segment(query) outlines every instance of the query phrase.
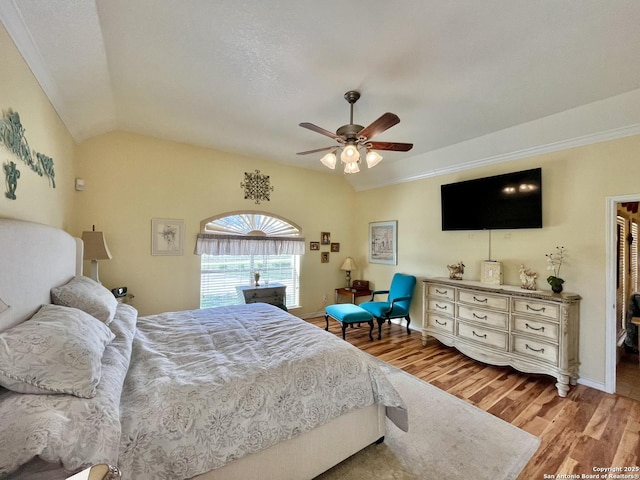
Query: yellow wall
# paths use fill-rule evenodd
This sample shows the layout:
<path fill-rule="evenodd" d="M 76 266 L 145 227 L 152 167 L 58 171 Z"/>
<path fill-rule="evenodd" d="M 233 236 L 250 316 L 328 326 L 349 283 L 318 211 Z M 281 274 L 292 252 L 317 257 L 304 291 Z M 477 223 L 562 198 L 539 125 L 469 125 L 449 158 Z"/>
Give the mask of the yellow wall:
<path fill-rule="evenodd" d="M 19 111 L 31 147 L 55 159 L 57 189 L 22 164 L 16 202 L 0 197 L 0 216 L 26 219 L 60 227 L 77 236 L 94 225 L 105 233 L 114 258 L 100 263 L 100 278 L 108 288 L 125 285 L 136 295 L 135 304 L 142 314 L 197 307 L 199 302 L 199 258 L 192 253 L 200 221 L 213 215 L 236 210 L 261 210 L 282 216 L 300 225 L 307 241 L 319 241 L 320 231 L 330 231 L 334 242 L 341 242 L 341 253 L 332 256 L 330 264 L 321 264 L 319 252 L 309 252 L 303 257 L 299 316 L 322 310 L 325 293 L 332 299 L 334 287 L 344 285 L 344 274 L 338 269 L 345 256 L 352 255 L 360 268 L 351 276 L 372 281 L 372 287 L 385 288 L 396 270 L 422 277 L 447 275 L 446 265 L 464 260 L 466 279 L 479 279 L 480 262 L 488 256 L 488 232 L 442 232 L 440 228 L 440 184 L 540 166 L 543 170 L 544 229 L 492 231 L 492 258 L 504 263 L 505 283 L 519 285 L 518 268 L 521 263 L 540 273 L 539 286 L 546 289 L 546 255 L 558 245 L 565 246 L 569 255 L 563 273 L 566 290 L 581 294 L 580 376 L 604 383 L 605 355 L 605 199 L 609 196 L 640 194 L 640 135 L 502 164 L 356 193 L 341 175 L 306 170 L 128 133 L 112 132 L 76 145 L 7 35 L 0 26 L 0 58 L 4 59 L 0 77 L 0 108 Z M 367 265 L 368 223 L 383 220 L 399 220 L 398 266 Z M 178 218 L 186 221 L 185 255 L 177 257 L 151 256 L 151 218 Z M 271 201 L 257 205 L 244 198 L 240 184 L 245 173 L 257 169 L 269 176 L 275 189 Z M 422 303 L 418 294 L 411 310 L 415 325 L 420 325 Z M 74 177 L 85 178 L 86 191 L 74 192 Z M 0 163 L 16 159 L 0 145 Z"/>
<path fill-rule="evenodd" d="M 45 176 L 40 177 L 20 159 L 11 153 L 4 144 L 0 143 L 0 166 L 13 160 L 20 172 L 16 192 L 17 200 L 6 199 L 6 188 L 4 167 L 0 169 L 2 180 L 2 193 L 0 193 L 0 216 L 5 217 L 23 219 L 52 225 L 64 229 L 68 228 L 72 213 L 72 195 L 74 179 L 74 167 L 75 143 L 37 82 L 2 25 L 0 23 L 0 58 L 2 62 L 0 73 L 0 109 L 3 114 L 10 109 L 19 114 L 22 124 L 26 131 L 25 135 L 31 149 L 53 158 L 55 170 L 55 189 L 50 186 L 49 179 Z"/>
<path fill-rule="evenodd" d="M 606 197 L 640 193 L 640 135 L 516 161 L 358 193 L 354 218 L 358 256 L 355 260 L 366 268 L 361 274 L 379 288 L 387 285 L 393 273 L 397 271 L 414 274 L 419 277 L 448 276 L 446 265 L 463 261 L 466 267 L 464 279 L 480 280 L 480 262 L 487 259 L 490 233 L 492 259 L 502 261 L 506 284 L 519 285 L 518 266 L 523 264 L 539 273 L 538 288 L 550 289 L 544 280 L 548 274 L 545 254 L 554 252 L 556 246 L 565 246 L 568 255 L 562 273 L 565 291 L 581 294 L 580 375 L 604 384 L 605 372 L 605 327 Z M 452 232 L 441 232 L 440 185 L 453 182 L 542 166 L 543 192 L 543 229 Z M 366 263 L 368 221 L 398 220 L 398 263 L 396 267 Z M 419 295 L 412 307 L 412 320 L 420 324 L 422 303 Z"/>
<path fill-rule="evenodd" d="M 302 258 L 300 308 L 292 312 L 301 315 L 322 310 L 324 293 L 331 302 L 335 286 L 342 286 L 345 280 L 339 268 L 345 257 L 351 254 L 349 247 L 352 243 L 352 209 L 347 207 L 355 202 L 355 193 L 342 175 L 307 170 L 133 134 L 113 132 L 82 143 L 78 149 L 78 175 L 85 180 L 86 190 L 76 194 L 76 235 L 94 226 L 105 233 L 113 260 L 100 262 L 100 280 L 108 287 L 127 286 L 136 299 L 134 304 L 143 315 L 169 310 L 199 308 L 200 257 L 192 254 L 201 221 L 214 215 L 240 210 L 260 210 L 283 217 L 300 226 L 307 242 L 320 240 L 320 231 L 330 231 L 332 241 L 341 243 L 341 252 L 330 254 L 330 263 L 321 264 L 319 251 L 308 251 Z M 151 218 L 169 218 L 186 220 L 185 251 L 184 256 L 151 256 L 151 222 Z M 245 173 L 257 170 L 268 176 L 274 189 L 269 200 L 257 205 L 252 200 L 244 199 L 244 189 L 240 186 Z"/>

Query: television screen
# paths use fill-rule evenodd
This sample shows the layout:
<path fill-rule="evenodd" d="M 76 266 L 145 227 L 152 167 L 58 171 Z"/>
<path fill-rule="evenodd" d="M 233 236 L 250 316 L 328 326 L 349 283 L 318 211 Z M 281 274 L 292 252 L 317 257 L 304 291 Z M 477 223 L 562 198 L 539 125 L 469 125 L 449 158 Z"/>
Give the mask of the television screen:
<path fill-rule="evenodd" d="M 442 230 L 473 230 L 542 228 L 542 199 L 541 168 L 528 170 L 454 183 L 441 186 Z"/>

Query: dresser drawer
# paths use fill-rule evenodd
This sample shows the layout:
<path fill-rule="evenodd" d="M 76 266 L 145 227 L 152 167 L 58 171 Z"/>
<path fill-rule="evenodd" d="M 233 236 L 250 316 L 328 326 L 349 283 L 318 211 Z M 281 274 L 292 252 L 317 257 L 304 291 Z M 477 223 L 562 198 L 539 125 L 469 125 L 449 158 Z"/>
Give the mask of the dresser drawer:
<path fill-rule="evenodd" d="M 246 287 L 238 287 L 246 304 L 257 303 L 267 303 L 275 305 L 284 305 L 286 301 L 286 286 L 282 285 L 283 286 L 276 286 Z"/>
<path fill-rule="evenodd" d="M 513 299 L 513 312 L 531 315 L 538 315 L 538 316 L 557 321 L 559 318 L 559 306 L 554 304 L 538 301 L 534 299 Z"/>
<path fill-rule="evenodd" d="M 442 285 L 428 285 L 427 292 L 428 297 L 436 297 L 445 298 L 454 301 L 455 299 L 455 288 L 450 286 Z"/>
<path fill-rule="evenodd" d="M 556 365 L 558 360 L 558 347 L 551 344 L 516 335 L 513 338 L 513 352 L 528 356 L 551 364 Z"/>
<path fill-rule="evenodd" d="M 458 335 L 461 337 L 490 346 L 498 348 L 507 351 L 507 333 L 499 332 L 488 329 L 478 326 L 469 324 L 462 322 L 458 322 Z"/>
<path fill-rule="evenodd" d="M 509 301 L 507 297 L 498 295 L 488 294 L 481 292 L 460 289 L 458 292 L 458 301 L 461 302 L 485 308 L 489 308 L 507 312 L 509 309 Z"/>
<path fill-rule="evenodd" d="M 525 317 L 513 316 L 513 327 L 512 331 L 515 333 L 523 333 L 542 338 L 547 339 L 554 342 L 558 342 L 559 336 L 559 328 L 558 324 L 544 321 L 531 317 Z"/>
<path fill-rule="evenodd" d="M 464 320 L 467 320 L 502 329 L 506 330 L 508 325 L 508 314 L 489 310 L 484 310 L 460 304 L 458 307 L 458 312 L 457 317 Z"/>
<path fill-rule="evenodd" d="M 448 333 L 454 333 L 454 319 L 450 317 L 429 313 L 427 317 L 427 326 L 442 330 Z"/>
<path fill-rule="evenodd" d="M 428 301 L 428 311 L 453 316 L 454 314 L 454 306 L 453 302 L 447 301 L 445 300 L 433 299 L 429 298 Z"/>

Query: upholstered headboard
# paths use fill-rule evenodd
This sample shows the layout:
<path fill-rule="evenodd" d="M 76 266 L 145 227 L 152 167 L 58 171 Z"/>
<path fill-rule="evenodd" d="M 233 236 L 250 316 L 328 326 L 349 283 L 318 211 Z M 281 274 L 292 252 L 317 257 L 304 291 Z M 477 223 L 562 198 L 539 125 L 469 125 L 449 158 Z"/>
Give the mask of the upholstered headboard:
<path fill-rule="evenodd" d="M 52 287 L 64 284 L 76 275 L 82 275 L 82 256 L 83 248 L 82 241 L 57 228 L 25 221 L 0 218 L 0 332 L 31 317 L 41 305 L 51 303 L 50 292 Z"/>

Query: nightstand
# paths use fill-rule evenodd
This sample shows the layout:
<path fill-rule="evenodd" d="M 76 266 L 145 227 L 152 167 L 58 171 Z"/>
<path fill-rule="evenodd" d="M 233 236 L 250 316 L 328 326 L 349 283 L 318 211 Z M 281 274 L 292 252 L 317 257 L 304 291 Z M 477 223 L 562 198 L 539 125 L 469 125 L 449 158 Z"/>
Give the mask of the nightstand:
<path fill-rule="evenodd" d="M 362 289 L 348 288 L 344 288 L 339 288 L 335 289 L 335 303 L 339 303 L 338 301 L 340 296 L 350 297 L 350 303 L 356 304 L 356 297 L 371 297 L 372 291 L 368 289 Z"/>
<path fill-rule="evenodd" d="M 136 297 L 132 294 L 128 293 L 125 295 L 120 297 L 116 297 L 118 303 L 131 304 L 133 303 L 133 299 Z"/>

